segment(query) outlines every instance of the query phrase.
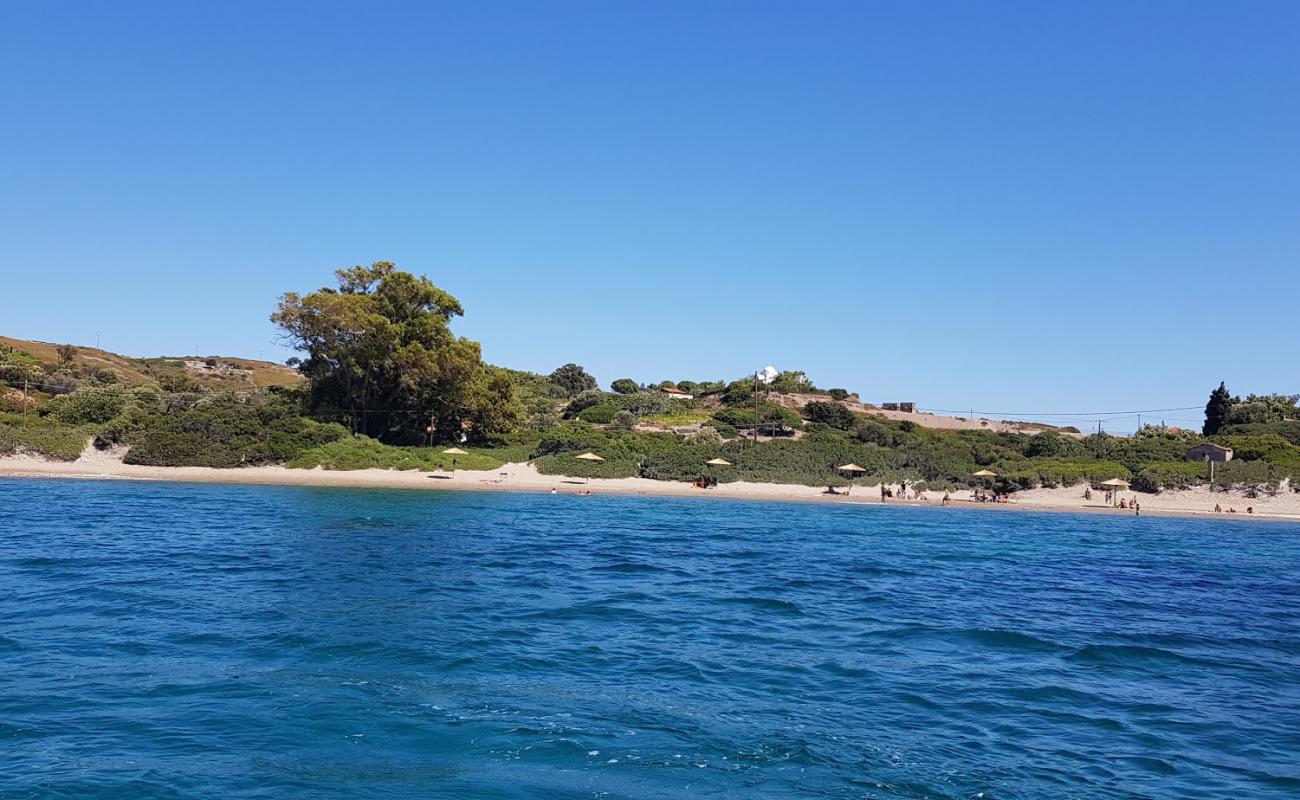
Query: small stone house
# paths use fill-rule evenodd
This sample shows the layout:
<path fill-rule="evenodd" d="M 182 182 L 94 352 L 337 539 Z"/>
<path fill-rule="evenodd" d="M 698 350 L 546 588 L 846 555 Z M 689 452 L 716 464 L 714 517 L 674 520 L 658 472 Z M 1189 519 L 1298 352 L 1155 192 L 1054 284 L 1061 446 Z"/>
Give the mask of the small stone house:
<path fill-rule="evenodd" d="M 674 399 L 687 400 L 693 399 L 693 395 L 673 387 L 666 387 L 661 387 L 661 392 Z"/>
<path fill-rule="evenodd" d="M 1205 442 L 1197 445 L 1189 449 L 1186 454 L 1187 459 L 1193 461 L 1203 461 L 1226 462 L 1231 461 L 1233 457 L 1233 452 L 1231 448 L 1216 444 Z"/>

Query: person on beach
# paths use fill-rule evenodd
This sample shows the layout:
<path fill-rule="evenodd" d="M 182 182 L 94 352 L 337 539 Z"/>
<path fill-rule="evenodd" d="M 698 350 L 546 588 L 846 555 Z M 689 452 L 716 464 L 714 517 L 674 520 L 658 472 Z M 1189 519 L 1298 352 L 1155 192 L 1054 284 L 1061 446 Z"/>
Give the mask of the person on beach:
<path fill-rule="evenodd" d="M 1084 492 L 1083 499 L 1090 501 L 1092 500 L 1092 492 L 1090 487 L 1086 487 Z"/>
<path fill-rule="evenodd" d="M 1223 509 L 1222 509 L 1221 505 L 1216 503 L 1214 510 L 1215 513 L 1222 513 Z"/>
<path fill-rule="evenodd" d="M 883 503 L 886 501 L 887 493 L 887 487 L 882 483 L 880 487 L 881 503 Z"/>
<path fill-rule="evenodd" d="M 1140 505 L 1136 499 L 1134 499 L 1131 505 L 1132 509 L 1134 510 L 1135 516 L 1140 516 Z"/>
<path fill-rule="evenodd" d="M 941 505 L 946 506 L 951 503 L 951 496 L 949 491 L 945 490 L 941 503 Z"/>

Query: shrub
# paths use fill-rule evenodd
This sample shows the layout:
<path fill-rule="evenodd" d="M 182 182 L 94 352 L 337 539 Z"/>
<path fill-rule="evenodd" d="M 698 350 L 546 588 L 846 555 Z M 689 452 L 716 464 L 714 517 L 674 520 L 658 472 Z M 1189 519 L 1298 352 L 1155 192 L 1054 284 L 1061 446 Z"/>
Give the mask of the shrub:
<path fill-rule="evenodd" d="M 330 470 L 384 469 L 434 471 L 451 470 L 454 462 L 456 469 L 477 470 L 497 470 L 506 463 L 499 452 L 487 449 L 471 451 L 469 455 L 456 457 L 442 453 L 440 448 L 391 446 L 365 436 L 347 437 L 303 451 L 285 465 L 291 468 L 308 469 L 319 467 Z"/>
<path fill-rule="evenodd" d="M 577 418 L 585 422 L 596 424 L 607 424 L 613 421 L 614 417 L 621 411 L 618 406 L 611 404 L 600 404 L 585 408 L 577 414 Z"/>
<path fill-rule="evenodd" d="M 803 407 L 803 418 L 825 424 L 841 430 L 850 430 L 858 423 L 858 416 L 842 405 L 837 403 L 821 402 L 811 402 Z"/>
<path fill-rule="evenodd" d="M 66 461 L 76 460 L 82 453 L 92 433 L 86 428 L 48 424 L 18 424 L 0 423 L 0 454 L 7 455 L 22 451 L 27 451 Z"/>
<path fill-rule="evenodd" d="M 568 396 L 575 396 L 584 391 L 596 389 L 597 385 L 596 379 L 587 373 L 580 365 L 570 363 L 557 368 L 549 377 L 552 382 L 562 387 Z"/>
<path fill-rule="evenodd" d="M 126 463 L 159 466 L 192 466 L 225 467 L 281 462 L 293 459 L 306 450 L 346 438 L 347 430 L 335 423 L 323 424 L 297 415 L 295 402 L 270 395 L 258 395 L 246 399 L 222 395 L 210 397 L 187 408 L 151 416 L 139 432 L 130 435 L 131 448 L 124 459 Z"/>
<path fill-rule="evenodd" d="M 63 423 L 71 425 L 98 424 L 105 424 L 121 414 L 127 404 L 127 397 L 122 394 L 89 389 L 78 391 L 53 398 L 42 411 Z"/>
<path fill-rule="evenodd" d="M 614 416 L 610 424 L 616 427 L 629 430 L 635 425 L 636 417 L 630 412 L 626 410 L 618 410 Z"/>
<path fill-rule="evenodd" d="M 639 392 L 639 386 L 634 380 L 627 378 L 623 378 L 615 380 L 611 384 L 611 388 L 613 392 L 621 394 L 633 394 Z"/>
<path fill-rule="evenodd" d="M 1171 461 L 1147 464 L 1134 475 L 1131 485 L 1134 490 L 1149 493 L 1153 493 L 1163 490 L 1174 490 L 1187 488 L 1203 481 L 1206 476 L 1206 466 L 1200 463 L 1184 461 Z"/>
<path fill-rule="evenodd" d="M 782 406 L 761 400 L 756 413 L 752 406 L 738 406 L 721 409 L 712 418 L 735 428 L 753 428 L 757 426 L 777 432 L 781 429 L 797 429 L 803 426 L 802 418 L 796 413 Z"/>
<path fill-rule="evenodd" d="M 828 390 L 828 394 L 835 400 L 842 401 L 848 399 L 849 393 L 846 389 L 840 388 L 833 388 Z"/>

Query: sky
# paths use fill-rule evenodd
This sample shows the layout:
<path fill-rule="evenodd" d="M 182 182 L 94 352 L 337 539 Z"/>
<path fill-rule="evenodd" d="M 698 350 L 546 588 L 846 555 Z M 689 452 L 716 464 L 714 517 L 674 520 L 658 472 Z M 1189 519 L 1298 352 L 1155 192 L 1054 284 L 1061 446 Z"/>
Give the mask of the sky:
<path fill-rule="evenodd" d="M 1113 2 L 632 2 L 80 2 L 0 3 L 0 334 L 145 355 L 199 353 L 282 359 L 290 356 L 268 319 L 279 294 L 327 286 L 337 268 L 387 259 L 459 297 L 467 311 L 454 330 L 481 342 L 487 361 L 542 373 L 575 361 L 602 380 L 733 379 L 766 365 L 803 370 L 821 387 L 847 387 L 869 402 L 912 401 L 926 408 L 1027 415 L 1067 423 L 1111 412 L 1199 407 L 1222 379 L 1235 392 L 1300 392 L 1300 59 L 1296 55 L 1300 2 Z M 1199 411 L 1150 412 L 1142 421 L 1199 422 Z"/>

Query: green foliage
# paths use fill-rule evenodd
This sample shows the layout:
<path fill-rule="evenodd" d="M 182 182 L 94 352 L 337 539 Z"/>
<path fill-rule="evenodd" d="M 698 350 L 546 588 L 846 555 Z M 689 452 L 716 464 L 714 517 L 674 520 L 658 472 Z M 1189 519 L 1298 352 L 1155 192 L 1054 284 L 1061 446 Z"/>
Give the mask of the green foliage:
<path fill-rule="evenodd" d="M 1300 409 L 1297 405 L 1300 395 L 1255 395 L 1251 394 L 1243 401 L 1235 398 L 1223 421 L 1223 426 L 1234 425 L 1261 424 L 1279 423 L 1285 420 L 1300 418 Z"/>
<path fill-rule="evenodd" d="M 1288 420 L 1271 423 L 1256 423 L 1226 426 L 1219 432 L 1224 435 L 1262 435 L 1271 434 L 1279 436 L 1296 445 L 1300 445 L 1300 420 Z"/>
<path fill-rule="evenodd" d="M 564 414 L 566 419 L 579 418 L 583 411 L 596 405 L 605 405 L 613 407 L 615 411 L 626 410 L 639 417 L 672 412 L 682 409 L 694 408 L 694 401 L 675 400 L 664 395 L 639 393 L 633 394 L 606 393 L 592 390 L 579 394 L 565 407 Z"/>
<path fill-rule="evenodd" d="M 335 441 L 305 450 L 285 465 L 291 468 L 309 469 L 319 467 L 329 470 L 386 469 L 432 471 L 447 471 L 453 468 L 467 470 L 497 470 L 507 462 L 501 456 L 503 452 L 486 449 L 470 451 L 470 455 L 456 457 L 442 453 L 440 448 L 396 446 L 386 445 L 368 437 L 360 436 L 347 436 Z"/>
<path fill-rule="evenodd" d="M 614 416 L 610 424 L 616 427 L 629 430 L 633 428 L 636 422 L 636 417 L 631 412 L 624 410 L 619 410 Z"/>
<path fill-rule="evenodd" d="M 615 380 L 611 384 L 611 388 L 613 392 L 621 394 L 633 394 L 639 392 L 639 386 L 634 380 L 627 378 L 623 378 Z"/>
<path fill-rule="evenodd" d="M 1212 436 L 1217 434 L 1226 422 L 1229 413 L 1234 403 L 1239 401 L 1230 394 L 1225 383 L 1221 382 L 1220 386 L 1211 393 L 1205 409 L 1205 420 L 1202 432 L 1204 436 Z"/>
<path fill-rule="evenodd" d="M 569 363 L 558 368 L 549 376 L 551 381 L 563 388 L 567 396 L 573 397 L 585 391 L 597 389 L 597 380 L 587 373 L 580 365 Z"/>
<path fill-rule="evenodd" d="M 1045 431 L 1034 435 L 1028 438 L 1023 451 L 1026 456 L 1032 458 L 1056 458 L 1064 455 L 1069 448 L 1068 443 L 1061 437 L 1054 433 Z"/>
<path fill-rule="evenodd" d="M 390 262 L 377 262 L 369 267 L 360 266 L 336 271 L 337 289 L 327 287 L 303 296 L 291 292 L 283 295 L 271 320 L 285 332 L 295 347 L 310 354 L 299 370 L 310 380 L 313 404 L 319 410 L 340 410 L 350 415 L 361 432 L 391 442 L 421 441 L 431 416 L 437 435 L 445 440 L 456 438 L 468 423 L 470 435 L 481 440 L 504 433 L 519 421 L 513 393 L 504 391 L 511 377 L 502 371 L 486 375 L 478 343 L 452 334 L 449 321 L 464 312 L 458 300 L 428 280 L 399 270 Z"/>
<path fill-rule="evenodd" d="M 803 423 L 802 418 L 796 413 L 780 405 L 760 400 L 756 410 L 753 404 L 723 408 L 713 415 L 713 419 L 735 428 L 749 428 L 760 427 L 765 434 L 769 431 L 777 434 L 802 427 Z"/>
<path fill-rule="evenodd" d="M 70 344 L 62 344 L 57 346 L 56 351 L 59 363 L 62 365 L 70 365 L 74 363 L 78 351 L 76 347 Z"/>
<path fill-rule="evenodd" d="M 305 450 L 345 438 L 348 431 L 336 423 L 324 424 L 298 416 L 292 402 L 266 395 L 243 398 L 218 394 L 188 408 L 150 417 L 139 432 L 130 436 L 131 447 L 124 459 L 126 463 L 159 466 L 189 466 L 228 467 L 282 462 L 295 458 Z"/>
<path fill-rule="evenodd" d="M 588 423 L 599 424 L 607 424 L 613 421 L 614 417 L 622 410 L 616 405 L 612 404 L 602 403 L 585 408 L 577 414 L 576 418 Z"/>
<path fill-rule="evenodd" d="M 21 451 L 31 452 L 66 461 L 76 460 L 84 450 L 93 432 L 88 428 L 36 422 L 24 419 L 19 415 L 4 415 L 5 419 L 0 422 L 0 455 L 9 455 Z"/>
<path fill-rule="evenodd" d="M 826 391 L 834 400 L 841 401 L 845 400 L 849 397 L 849 393 L 846 389 L 840 388 L 833 388 Z"/>
<path fill-rule="evenodd" d="M 1270 433 L 1255 435 L 1232 435 L 1215 437 L 1215 442 L 1233 449 L 1234 458 L 1243 461 L 1253 461 L 1262 460 L 1275 463 L 1300 464 L 1300 446 L 1295 445 L 1280 435 Z"/>
<path fill-rule="evenodd" d="M 840 404 L 827 402 L 810 402 L 803 407 L 803 415 L 805 419 L 827 425 L 842 430 L 851 430 L 858 424 L 859 416 Z"/>
<path fill-rule="evenodd" d="M 53 398 L 41 411 L 62 423 L 70 425 L 105 424 L 117 417 L 124 411 L 128 403 L 128 397 L 121 393 L 90 389 L 86 389 Z"/>
<path fill-rule="evenodd" d="M 1129 478 L 1129 470 L 1119 463 L 1103 461 L 1090 461 L 1074 462 L 1047 459 L 1032 461 L 1013 471 L 1007 472 L 1004 477 L 1018 488 L 1029 489 L 1041 486 L 1049 488 L 1074 486 L 1086 482 L 1094 485 L 1113 478 Z"/>
<path fill-rule="evenodd" d="M 665 412 L 646 415 L 642 418 L 642 422 L 653 423 L 668 426 L 686 426 L 708 421 L 712 416 L 712 412 L 707 408 L 700 407 L 685 401 L 672 401 L 673 405 Z"/>
<path fill-rule="evenodd" d="M 1155 462 L 1145 466 L 1134 475 L 1131 485 L 1134 490 L 1142 492 L 1153 493 L 1163 489 L 1183 489 L 1200 483 L 1207 478 L 1207 466 L 1200 463 L 1184 461 Z"/>

